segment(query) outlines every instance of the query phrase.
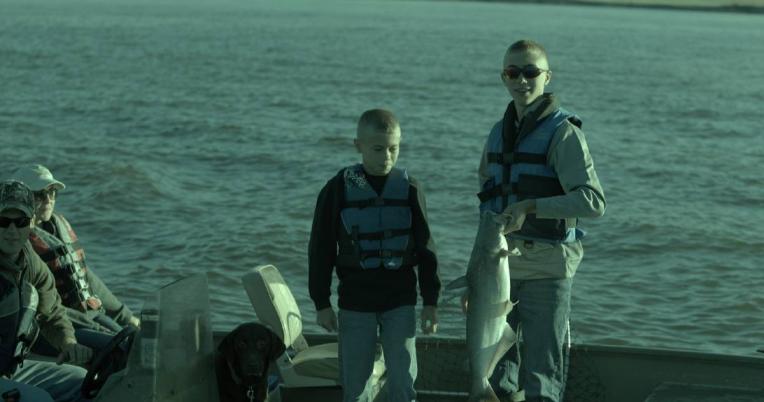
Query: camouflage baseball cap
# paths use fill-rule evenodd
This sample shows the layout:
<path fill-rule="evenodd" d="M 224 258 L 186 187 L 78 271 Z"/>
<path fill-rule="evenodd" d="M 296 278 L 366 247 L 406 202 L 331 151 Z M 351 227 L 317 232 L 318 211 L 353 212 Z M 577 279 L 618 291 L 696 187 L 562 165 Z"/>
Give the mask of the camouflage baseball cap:
<path fill-rule="evenodd" d="M 40 191 L 45 189 L 52 185 L 56 187 L 57 190 L 62 190 L 66 187 L 63 183 L 55 179 L 49 169 L 42 165 L 38 164 L 33 164 L 20 167 L 11 175 L 11 178 L 22 181 L 24 183 L 33 191 Z"/>
<path fill-rule="evenodd" d="M 15 180 L 0 181 L 0 212 L 1 212 L 7 209 L 17 209 L 23 212 L 27 217 L 31 218 L 34 213 L 34 196 L 32 190 L 26 185 L 23 182 Z"/>

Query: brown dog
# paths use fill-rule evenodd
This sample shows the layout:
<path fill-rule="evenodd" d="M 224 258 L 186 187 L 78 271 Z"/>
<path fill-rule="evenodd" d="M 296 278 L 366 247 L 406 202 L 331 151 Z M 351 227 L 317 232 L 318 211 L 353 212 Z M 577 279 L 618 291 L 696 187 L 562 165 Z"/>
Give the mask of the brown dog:
<path fill-rule="evenodd" d="M 221 402 L 267 402 L 268 390 L 268 372 L 269 364 L 285 352 L 285 345 L 273 332 L 263 325 L 253 322 L 242 324 L 225 336 L 218 347 L 215 359 L 215 365 L 219 394 Z"/>

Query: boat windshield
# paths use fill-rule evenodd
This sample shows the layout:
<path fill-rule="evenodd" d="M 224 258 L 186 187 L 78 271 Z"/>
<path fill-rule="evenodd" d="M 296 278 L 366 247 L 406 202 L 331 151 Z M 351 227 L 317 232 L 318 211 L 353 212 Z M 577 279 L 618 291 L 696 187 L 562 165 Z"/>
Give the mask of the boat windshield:
<path fill-rule="evenodd" d="M 120 402 L 124 401 L 157 402 L 203 402 L 218 401 L 213 364 L 213 340 L 210 319 L 209 297 L 206 276 L 202 274 L 179 280 L 160 289 L 145 302 L 141 315 L 142 327 L 132 344 L 126 368 L 110 376 L 95 401 Z"/>

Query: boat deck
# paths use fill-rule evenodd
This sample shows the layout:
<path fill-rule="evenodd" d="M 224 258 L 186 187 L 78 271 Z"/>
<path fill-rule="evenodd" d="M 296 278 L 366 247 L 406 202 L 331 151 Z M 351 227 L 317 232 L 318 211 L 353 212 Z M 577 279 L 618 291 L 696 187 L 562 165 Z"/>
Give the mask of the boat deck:
<path fill-rule="evenodd" d="M 571 349 L 565 402 L 680 402 L 679 395 L 687 394 L 692 401 L 764 401 L 764 357 L 723 355 L 690 351 L 573 344 Z M 435 402 L 465 401 L 469 385 L 468 358 L 464 339 L 445 337 L 420 337 L 416 340 L 419 371 L 415 386 L 420 402 Z M 336 341 L 335 335 L 305 335 L 310 345 Z M 285 398 L 282 402 L 290 402 L 292 398 Z M 319 400 L 307 398 L 294 400 Z M 325 399 L 330 401 L 342 399 Z"/>

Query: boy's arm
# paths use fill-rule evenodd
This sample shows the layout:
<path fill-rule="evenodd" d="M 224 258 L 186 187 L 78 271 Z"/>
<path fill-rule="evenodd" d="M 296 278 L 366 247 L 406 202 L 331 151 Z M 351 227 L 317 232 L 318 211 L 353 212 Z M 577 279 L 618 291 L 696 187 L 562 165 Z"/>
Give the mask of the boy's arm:
<path fill-rule="evenodd" d="M 308 249 L 309 267 L 309 293 L 317 311 L 331 306 L 330 301 L 332 274 L 337 254 L 337 218 L 339 207 L 338 179 L 336 176 L 326 184 L 319 194 L 316 205 Z"/>
<path fill-rule="evenodd" d="M 423 305 L 428 306 L 437 306 L 441 284 L 438 276 L 437 269 L 438 264 L 435 244 L 430 232 L 428 223 L 425 198 L 424 193 L 416 180 L 410 177 L 411 184 L 410 189 L 410 200 L 412 204 L 412 228 L 418 260 L 418 279 L 420 291 L 423 301 Z"/>
<path fill-rule="evenodd" d="M 605 197 L 594 167 L 593 162 L 583 132 L 572 124 L 566 124 L 558 130 L 553 139 L 548 156 L 549 163 L 558 175 L 559 180 L 566 194 L 558 196 L 536 199 L 536 215 L 540 218 L 567 218 L 598 217 L 604 214 L 606 207 Z"/>

